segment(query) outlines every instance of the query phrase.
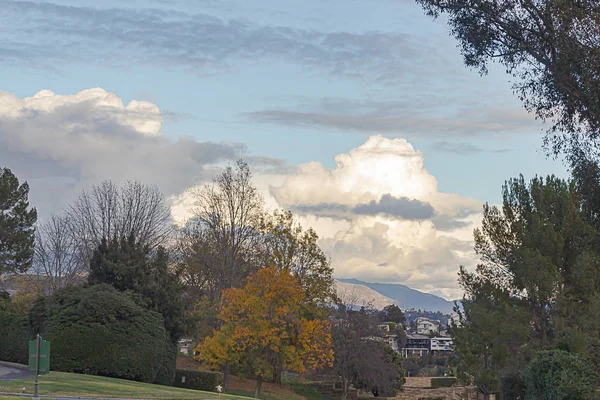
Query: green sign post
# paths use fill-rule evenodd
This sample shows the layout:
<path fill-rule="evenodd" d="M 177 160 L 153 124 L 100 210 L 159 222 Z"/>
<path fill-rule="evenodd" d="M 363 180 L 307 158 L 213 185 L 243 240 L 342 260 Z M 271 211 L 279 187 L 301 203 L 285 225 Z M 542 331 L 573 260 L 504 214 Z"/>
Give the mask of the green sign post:
<path fill-rule="evenodd" d="M 50 342 L 43 340 L 41 336 L 37 333 L 36 339 L 29 342 L 29 371 L 35 374 L 34 399 L 38 399 L 39 379 L 39 375 L 44 375 L 50 373 Z"/>

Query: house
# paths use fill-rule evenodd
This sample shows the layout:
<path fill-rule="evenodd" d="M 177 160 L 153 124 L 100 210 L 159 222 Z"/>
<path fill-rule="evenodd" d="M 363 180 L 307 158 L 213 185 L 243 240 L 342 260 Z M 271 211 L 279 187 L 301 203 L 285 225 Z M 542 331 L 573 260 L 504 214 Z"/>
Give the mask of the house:
<path fill-rule="evenodd" d="M 452 337 L 431 337 L 430 340 L 430 351 L 433 353 L 444 353 L 452 351 Z"/>
<path fill-rule="evenodd" d="M 383 339 L 384 343 L 388 344 L 394 351 L 399 352 L 400 352 L 399 344 L 397 335 L 393 334 L 391 335 L 386 335 Z"/>
<path fill-rule="evenodd" d="M 192 339 L 188 339 L 184 338 L 185 339 L 180 339 L 178 342 L 178 348 L 180 353 L 187 355 L 192 355 L 193 347 L 192 343 Z"/>
<path fill-rule="evenodd" d="M 416 334 L 418 335 L 407 335 L 406 343 L 402 350 L 402 354 L 405 358 L 409 355 L 417 355 L 421 356 L 426 355 L 430 352 L 430 338 L 426 336 Z"/>
<path fill-rule="evenodd" d="M 460 318 L 458 314 L 454 313 L 450 316 L 448 323 L 449 327 L 453 325 L 453 324 L 456 326 L 460 326 Z"/>
<path fill-rule="evenodd" d="M 424 335 L 433 334 L 440 331 L 440 324 L 438 321 L 434 321 L 424 317 L 420 317 L 416 319 L 416 333 L 419 335 Z"/>

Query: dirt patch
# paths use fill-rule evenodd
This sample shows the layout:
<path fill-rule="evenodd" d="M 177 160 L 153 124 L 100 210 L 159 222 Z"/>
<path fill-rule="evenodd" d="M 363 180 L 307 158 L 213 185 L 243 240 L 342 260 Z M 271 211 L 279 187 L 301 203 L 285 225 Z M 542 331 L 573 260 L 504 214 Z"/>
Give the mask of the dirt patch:
<path fill-rule="evenodd" d="M 198 361 L 190 357 L 181 356 L 177 356 L 176 363 L 177 370 L 178 369 L 196 370 L 200 369 L 201 363 Z"/>
<path fill-rule="evenodd" d="M 263 381 L 261 392 L 266 395 L 283 400 L 306 400 L 305 397 L 297 394 L 290 388 Z M 254 380 L 234 376 L 230 376 L 229 387 L 233 390 L 244 390 L 253 393 L 257 382 Z M 198 361 L 190 357 L 178 356 L 176 362 L 177 369 L 200 370 L 202 364 Z"/>
<path fill-rule="evenodd" d="M 306 398 L 295 393 L 290 389 L 286 387 L 267 382 L 263 382 L 261 390 L 263 394 L 285 400 L 306 400 Z M 230 376 L 229 388 L 234 389 L 244 390 L 252 392 L 255 391 L 256 381 L 248 379 L 232 376 Z"/>

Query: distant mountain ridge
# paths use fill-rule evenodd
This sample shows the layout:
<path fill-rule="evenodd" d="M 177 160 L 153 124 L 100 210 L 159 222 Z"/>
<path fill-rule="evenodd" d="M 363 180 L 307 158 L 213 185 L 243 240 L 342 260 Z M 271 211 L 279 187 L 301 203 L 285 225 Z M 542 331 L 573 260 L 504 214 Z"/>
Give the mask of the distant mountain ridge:
<path fill-rule="evenodd" d="M 364 285 L 345 282 L 336 279 L 336 290 L 338 295 L 344 303 L 351 306 L 360 308 L 360 307 L 369 303 L 378 310 L 380 310 L 389 305 L 394 304 L 398 305 L 397 301 L 381 294 L 370 288 Z M 347 304 L 348 301 L 352 304 Z"/>
<path fill-rule="evenodd" d="M 391 300 L 396 304 L 403 309 L 419 309 L 429 311 L 439 311 L 448 314 L 453 313 L 454 302 L 446 300 L 438 296 L 432 294 L 420 292 L 405 285 L 399 284 L 370 283 L 351 278 L 352 279 L 337 279 L 337 281 L 358 286 L 364 286 Z"/>

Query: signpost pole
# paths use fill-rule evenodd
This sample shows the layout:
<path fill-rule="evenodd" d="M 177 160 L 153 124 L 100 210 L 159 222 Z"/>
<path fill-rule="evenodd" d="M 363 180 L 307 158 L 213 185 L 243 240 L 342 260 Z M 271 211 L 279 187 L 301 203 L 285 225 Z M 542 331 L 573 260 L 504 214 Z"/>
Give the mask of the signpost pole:
<path fill-rule="evenodd" d="M 39 332 L 36 337 L 36 363 L 35 374 L 34 395 L 34 399 L 38 399 L 39 380 L 39 376 L 40 346 L 40 337 Z"/>

